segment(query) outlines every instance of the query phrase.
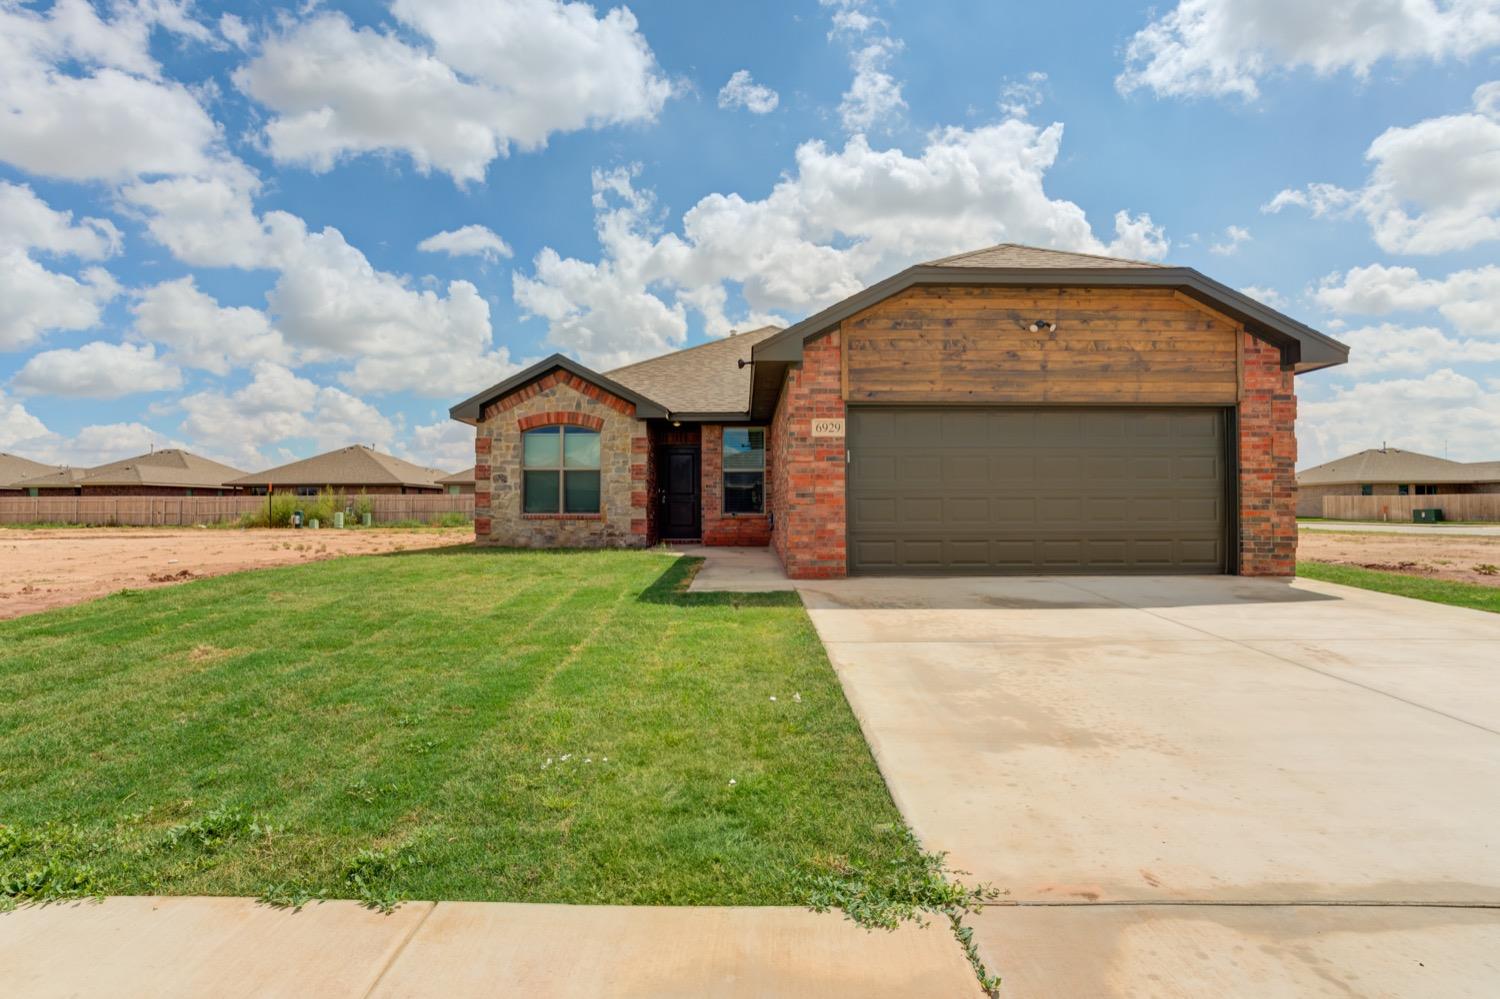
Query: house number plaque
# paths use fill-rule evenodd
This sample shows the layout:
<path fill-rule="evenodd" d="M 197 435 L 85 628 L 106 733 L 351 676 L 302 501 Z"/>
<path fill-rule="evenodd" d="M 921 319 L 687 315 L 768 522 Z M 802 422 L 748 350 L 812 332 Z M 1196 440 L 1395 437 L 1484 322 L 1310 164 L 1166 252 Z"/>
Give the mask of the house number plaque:
<path fill-rule="evenodd" d="M 823 418 L 825 419 L 813 419 L 811 432 L 813 437 L 843 437 L 845 433 L 845 423 L 844 419 Z"/>

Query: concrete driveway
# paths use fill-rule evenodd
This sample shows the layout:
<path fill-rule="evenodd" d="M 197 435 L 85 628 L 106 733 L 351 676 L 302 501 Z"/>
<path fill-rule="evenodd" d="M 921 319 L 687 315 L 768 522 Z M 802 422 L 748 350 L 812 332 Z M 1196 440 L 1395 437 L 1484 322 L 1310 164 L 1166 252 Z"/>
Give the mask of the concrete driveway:
<path fill-rule="evenodd" d="M 982 954 L 1007 980 L 1006 996 L 1487 996 L 1500 994 L 1500 617 L 1321 583 L 1241 578 L 856 579 L 805 584 L 802 594 L 900 808 L 929 847 L 948 851 L 955 866 L 1008 891 L 1008 904 L 990 908 L 977 922 Z"/>

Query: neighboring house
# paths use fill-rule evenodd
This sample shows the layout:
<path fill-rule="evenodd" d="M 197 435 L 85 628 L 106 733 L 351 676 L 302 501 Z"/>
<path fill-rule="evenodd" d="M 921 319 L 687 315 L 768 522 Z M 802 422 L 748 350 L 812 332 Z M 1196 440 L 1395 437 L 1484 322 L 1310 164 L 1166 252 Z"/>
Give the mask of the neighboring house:
<path fill-rule="evenodd" d="M 1395 496 L 1480 493 L 1500 493 L 1500 461 L 1465 463 L 1396 448 L 1384 447 L 1362 451 L 1298 472 L 1298 515 L 1315 517 L 1323 515 L 1323 497 L 1333 495 Z"/>
<path fill-rule="evenodd" d="M 457 495 L 462 494 L 466 495 L 475 493 L 475 468 L 471 467 L 466 470 L 441 477 L 438 481 L 446 493 Z"/>
<path fill-rule="evenodd" d="M 24 496 L 28 493 L 19 484 L 24 480 L 63 471 L 62 466 L 49 465 L 9 453 L 0 452 L 0 497 Z"/>
<path fill-rule="evenodd" d="M 315 495 L 324 490 L 379 495 L 441 493 L 443 489 L 438 480 L 446 474 L 440 470 L 423 467 L 363 445 L 354 445 L 248 475 L 242 474 L 228 484 L 256 495 L 265 495 L 269 489 L 275 492 L 294 492 L 299 495 Z"/>
<path fill-rule="evenodd" d="M 178 497 L 232 495 L 235 491 L 226 481 L 242 475 L 243 471 L 180 449 L 165 449 L 89 468 L 63 468 L 52 473 L 21 481 L 18 485 L 33 496 L 107 496 Z"/>
<path fill-rule="evenodd" d="M 1009 245 L 916 265 L 784 330 L 758 329 L 601 374 L 557 354 L 452 407 L 451 416 L 476 427 L 476 533 L 479 543 L 530 547 L 626 545 L 697 539 L 709 544 L 771 544 L 792 578 L 840 577 L 850 573 L 958 573 L 1175 572 L 1289 575 L 1295 559 L 1295 373 L 1345 363 L 1347 347 L 1191 269 Z"/>

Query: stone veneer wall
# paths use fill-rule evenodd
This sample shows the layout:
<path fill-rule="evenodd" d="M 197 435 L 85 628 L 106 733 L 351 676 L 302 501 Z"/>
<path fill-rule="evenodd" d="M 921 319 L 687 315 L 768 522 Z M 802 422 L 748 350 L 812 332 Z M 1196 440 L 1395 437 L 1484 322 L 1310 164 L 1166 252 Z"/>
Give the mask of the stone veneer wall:
<path fill-rule="evenodd" d="M 790 579 L 837 578 L 847 575 L 845 494 L 846 462 L 846 438 L 812 438 L 811 425 L 813 418 L 846 418 L 846 409 L 842 396 L 840 330 L 833 330 L 805 344 L 801 363 L 789 371 L 772 424 L 769 456 L 772 464 L 769 497 L 773 512 L 772 543 Z"/>
<path fill-rule="evenodd" d="M 477 543 L 532 548 L 569 547 L 643 547 L 650 542 L 647 508 L 648 450 L 646 422 L 635 417 L 633 404 L 567 372 L 556 369 L 488 406 L 476 430 L 475 530 Z M 521 434 L 525 429 L 554 424 L 569 424 L 601 431 L 601 510 L 599 514 L 524 514 L 521 510 Z"/>
<path fill-rule="evenodd" d="M 1286 576 L 1294 574 L 1297 542 L 1295 468 L 1297 451 L 1295 432 L 1296 400 L 1292 368 L 1282 366 L 1279 349 L 1250 334 L 1243 332 L 1243 390 L 1238 410 L 1239 500 L 1239 573 L 1248 576 Z"/>
<path fill-rule="evenodd" d="M 773 464 L 769 428 L 767 432 L 765 496 L 766 514 L 731 514 L 723 512 L 723 425 L 703 424 L 701 430 L 701 489 L 702 541 L 706 545 L 763 546 L 770 544 L 771 526 L 769 514 Z"/>

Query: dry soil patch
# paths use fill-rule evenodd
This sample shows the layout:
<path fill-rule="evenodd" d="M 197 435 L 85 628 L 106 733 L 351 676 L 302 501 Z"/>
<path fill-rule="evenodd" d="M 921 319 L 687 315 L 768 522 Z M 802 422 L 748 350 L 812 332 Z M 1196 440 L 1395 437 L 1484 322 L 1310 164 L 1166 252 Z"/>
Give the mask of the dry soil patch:
<path fill-rule="evenodd" d="M 0 620 L 93 599 L 126 588 L 150 588 L 239 571 L 333 558 L 455 545 L 472 540 L 471 529 L 429 530 L 329 530 L 123 529 L 95 528 L 83 529 L 0 530 Z"/>
<path fill-rule="evenodd" d="M 1355 566 L 1369 569 L 1500 587 L 1500 538 L 1471 536 L 1362 533 L 1320 531 L 1301 531 L 1297 556 L 1302 559 Z"/>

